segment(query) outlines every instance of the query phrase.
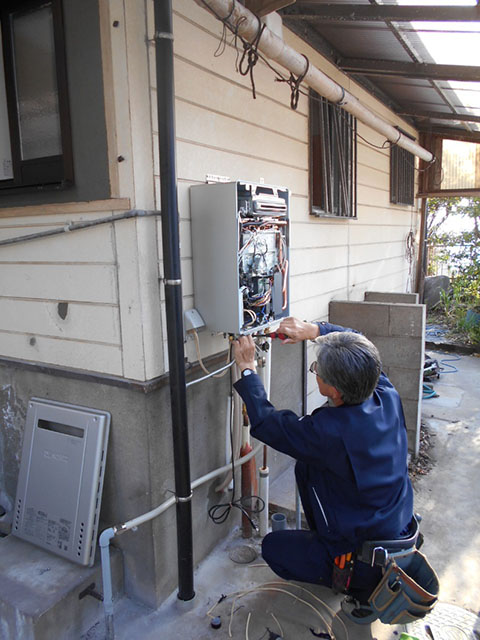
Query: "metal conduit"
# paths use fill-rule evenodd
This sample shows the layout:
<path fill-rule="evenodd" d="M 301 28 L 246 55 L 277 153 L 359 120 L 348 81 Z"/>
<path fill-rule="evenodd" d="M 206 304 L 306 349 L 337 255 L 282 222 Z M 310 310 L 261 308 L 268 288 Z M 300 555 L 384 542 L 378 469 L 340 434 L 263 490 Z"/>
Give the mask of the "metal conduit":
<path fill-rule="evenodd" d="M 358 99 L 316 67 L 310 62 L 303 82 L 309 86 L 321 95 L 350 113 L 360 121 L 384 136 L 389 141 L 396 144 L 425 161 L 431 163 L 434 159 L 434 155 L 403 134 L 397 129 L 380 118 L 361 103 Z M 219 19 L 224 20 L 249 42 L 255 41 L 259 31 L 259 19 L 251 12 L 235 0 L 194 0 L 197 4 L 206 10 L 210 9 Z M 271 60 L 282 66 L 297 77 L 302 75 L 306 69 L 306 61 L 304 56 L 288 45 L 279 37 L 269 29 L 265 27 L 258 43 L 258 50 Z"/>

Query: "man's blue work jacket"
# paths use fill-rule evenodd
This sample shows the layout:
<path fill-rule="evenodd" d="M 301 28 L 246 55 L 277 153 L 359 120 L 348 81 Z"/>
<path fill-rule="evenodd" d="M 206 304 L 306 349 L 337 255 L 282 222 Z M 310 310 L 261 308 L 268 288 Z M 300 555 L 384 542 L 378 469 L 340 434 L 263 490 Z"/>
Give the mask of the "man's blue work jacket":
<path fill-rule="evenodd" d="M 277 450 L 294 457 L 301 467 L 318 534 L 330 543 L 339 554 L 357 547 L 360 542 L 371 539 L 388 539 L 397 537 L 411 520 L 413 507 L 413 493 L 407 470 L 407 437 L 403 411 L 399 395 L 387 377 L 382 373 L 373 395 L 359 405 L 323 406 L 303 418 L 288 410 L 277 411 L 268 400 L 262 382 L 256 374 L 241 378 L 233 385 L 245 402 L 251 425 L 251 435 Z M 321 322 L 320 335 L 334 331 L 346 331 L 343 327 Z"/>

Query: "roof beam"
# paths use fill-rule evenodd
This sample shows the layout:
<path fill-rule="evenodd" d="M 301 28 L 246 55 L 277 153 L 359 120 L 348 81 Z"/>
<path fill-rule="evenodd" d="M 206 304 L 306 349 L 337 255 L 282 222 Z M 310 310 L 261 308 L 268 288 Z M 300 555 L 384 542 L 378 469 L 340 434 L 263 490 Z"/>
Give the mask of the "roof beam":
<path fill-rule="evenodd" d="M 448 112 L 422 111 L 423 110 L 400 110 L 397 115 L 408 116 L 420 119 L 424 118 L 429 119 L 436 119 L 456 121 L 475 122 L 480 123 L 480 116 L 468 114 L 460 114 Z"/>
<path fill-rule="evenodd" d="M 245 0 L 245 4 L 246 8 L 260 17 L 262 17 L 268 14 L 283 8 L 294 3 L 296 0 Z"/>
<path fill-rule="evenodd" d="M 480 132 L 464 131 L 457 129 L 450 128 L 446 127 L 436 127 L 427 126 L 423 127 L 419 127 L 418 130 L 427 133 L 431 133 L 442 137 L 442 138 L 480 143 Z"/>
<path fill-rule="evenodd" d="M 426 6 L 350 4 L 323 4 L 321 0 L 302 0 L 284 11 L 284 15 L 290 18 L 313 18 L 317 21 L 327 22 L 334 21 L 385 21 L 410 22 L 414 21 L 455 22 L 470 22 L 480 20 L 480 6 Z"/>
<path fill-rule="evenodd" d="M 480 68 L 476 66 L 433 64 L 370 59 L 344 58 L 338 61 L 338 65 L 343 71 L 372 76 L 383 76 L 402 77 L 432 80 L 445 80 L 468 81 L 478 82 L 480 79 Z"/>

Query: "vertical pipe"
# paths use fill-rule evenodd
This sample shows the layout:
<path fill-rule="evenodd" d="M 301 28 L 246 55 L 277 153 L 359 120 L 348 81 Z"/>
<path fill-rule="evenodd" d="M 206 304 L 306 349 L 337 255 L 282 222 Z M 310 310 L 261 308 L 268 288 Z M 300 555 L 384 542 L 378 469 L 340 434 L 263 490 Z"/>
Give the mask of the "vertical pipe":
<path fill-rule="evenodd" d="M 99 544 L 101 552 L 101 562 L 103 589 L 103 605 L 105 617 L 105 640 L 114 640 L 115 636 L 114 627 L 113 593 L 111 572 L 110 553 L 110 540 L 114 537 L 115 533 L 114 528 L 110 528 L 103 531 L 99 538 Z"/>
<path fill-rule="evenodd" d="M 176 176 L 173 50 L 172 0 L 154 0 L 156 55 L 156 69 L 161 195 L 163 257 L 164 268 L 170 387 L 175 483 L 176 496 L 178 573 L 178 599 L 191 600 L 195 594 L 193 586 L 193 554 L 190 469 L 184 361 L 182 295 L 179 238 L 179 227 Z"/>
<path fill-rule="evenodd" d="M 243 538 L 252 538 L 252 532 L 250 499 L 253 493 L 252 480 L 252 474 L 254 467 L 254 458 L 242 465 L 241 472 L 241 493 L 242 497 L 245 501 L 243 505 L 244 511 L 242 514 L 242 534 Z M 242 445 L 240 455 L 242 457 L 248 454 L 252 449 L 250 442 L 248 418 L 245 412 L 244 420 L 244 424 L 242 428 Z"/>
<path fill-rule="evenodd" d="M 264 508 L 259 515 L 259 532 L 262 537 L 266 535 L 268 531 L 269 517 L 269 468 L 267 464 L 267 445 L 263 446 L 263 462 L 262 466 L 259 470 L 259 497 L 263 500 Z M 265 338 L 265 342 L 269 345 L 265 355 L 264 367 L 259 368 L 259 375 L 265 387 L 267 397 L 270 401 L 271 387 L 271 369 L 272 347 L 272 342 L 271 338 Z"/>
<path fill-rule="evenodd" d="M 305 416 L 307 412 L 307 390 L 308 373 L 307 352 L 307 341 L 303 341 L 302 344 L 302 415 Z M 295 486 L 295 513 L 296 529 L 301 529 L 301 503 L 299 491 L 297 486 Z"/>

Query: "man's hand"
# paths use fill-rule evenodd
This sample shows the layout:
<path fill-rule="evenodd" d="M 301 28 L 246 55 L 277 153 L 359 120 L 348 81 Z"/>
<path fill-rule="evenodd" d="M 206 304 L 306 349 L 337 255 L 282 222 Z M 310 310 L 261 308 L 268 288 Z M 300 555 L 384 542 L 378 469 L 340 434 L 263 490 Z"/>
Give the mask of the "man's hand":
<path fill-rule="evenodd" d="M 293 317 L 289 317 L 282 320 L 276 332 L 285 334 L 289 337 L 281 342 L 284 344 L 291 344 L 300 342 L 306 340 L 313 340 L 319 336 L 319 328 L 317 324 L 305 322 Z"/>
<path fill-rule="evenodd" d="M 234 358 L 240 370 L 250 369 L 256 372 L 255 349 L 255 344 L 252 337 L 250 336 L 241 336 L 233 342 L 233 350 Z"/>

